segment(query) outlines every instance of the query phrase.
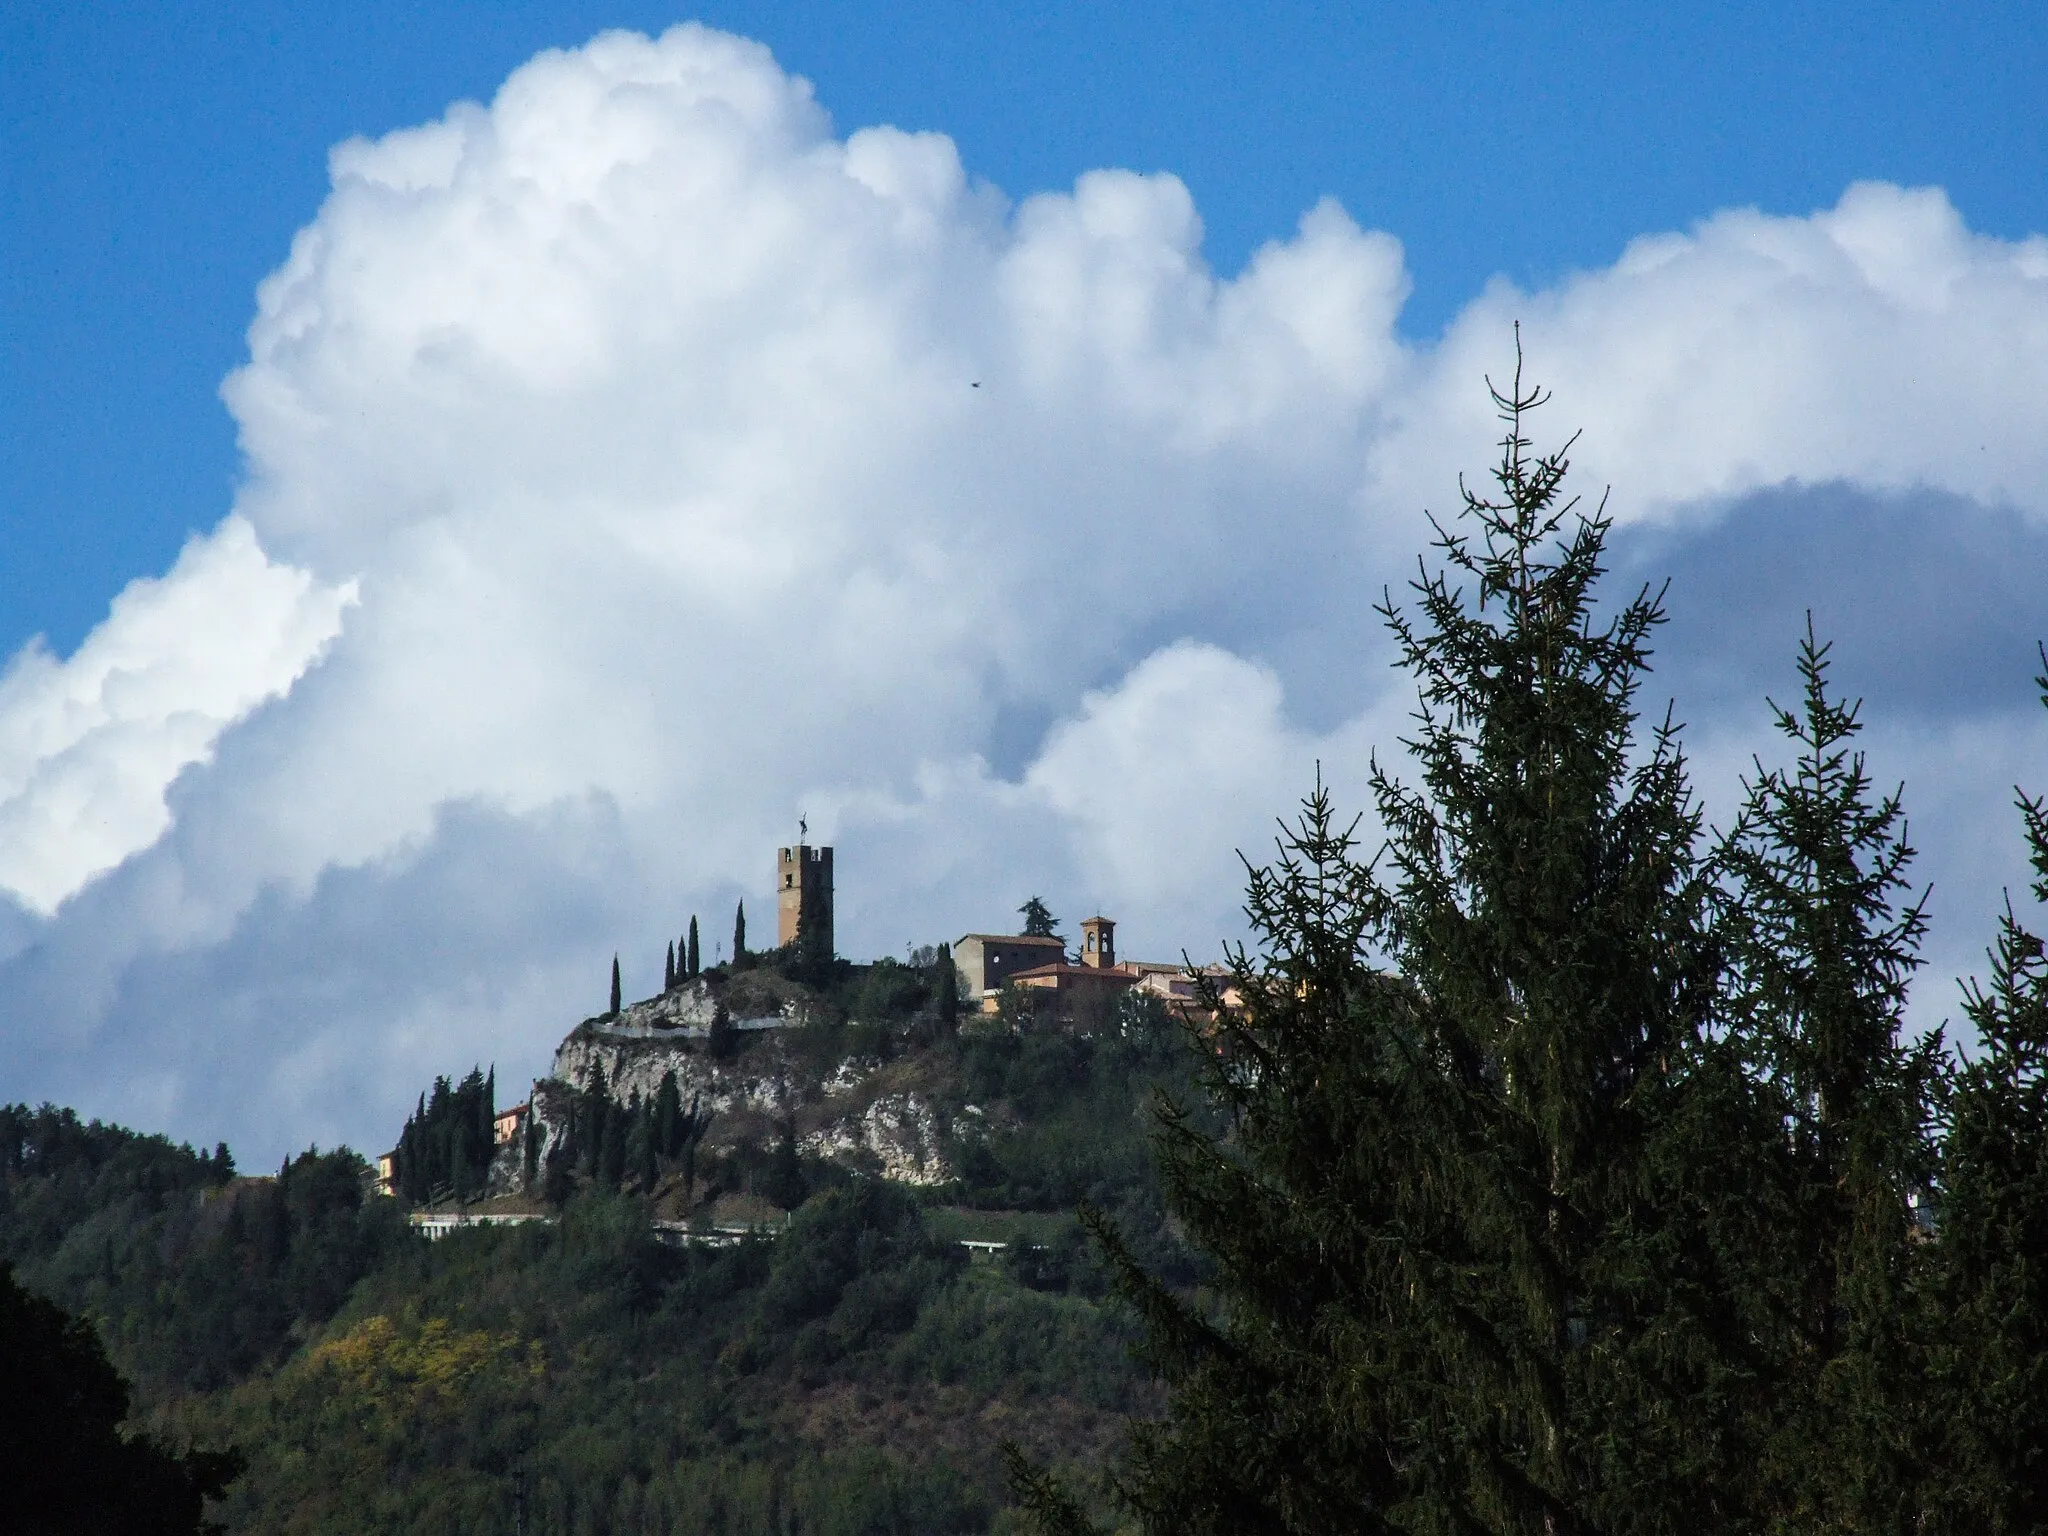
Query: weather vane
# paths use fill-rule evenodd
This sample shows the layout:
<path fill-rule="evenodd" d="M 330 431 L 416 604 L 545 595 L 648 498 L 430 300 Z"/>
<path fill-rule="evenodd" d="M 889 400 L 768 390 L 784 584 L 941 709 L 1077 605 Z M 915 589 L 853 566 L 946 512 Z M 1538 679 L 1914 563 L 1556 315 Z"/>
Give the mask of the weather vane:
<path fill-rule="evenodd" d="M 799 844 L 807 842 L 807 818 L 800 814 L 799 823 Z"/>

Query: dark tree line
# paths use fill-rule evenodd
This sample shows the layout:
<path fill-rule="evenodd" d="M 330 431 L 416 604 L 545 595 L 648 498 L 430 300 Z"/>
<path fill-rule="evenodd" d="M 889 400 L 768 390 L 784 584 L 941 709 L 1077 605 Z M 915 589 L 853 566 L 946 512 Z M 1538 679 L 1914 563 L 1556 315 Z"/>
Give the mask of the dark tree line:
<path fill-rule="evenodd" d="M 130 1407 L 129 1388 L 108 1360 L 92 1326 L 20 1287 L 7 1264 L 0 1260 L 0 1463 L 8 1529 L 22 1536 L 64 1536 L 87 1531 L 113 1536 L 195 1536 L 211 1528 L 204 1518 L 206 1502 L 223 1494 L 244 1463 L 234 1452 L 176 1452 L 148 1436 L 122 1432 Z"/>
<path fill-rule="evenodd" d="M 303 1329 L 330 1316 L 360 1277 L 403 1246 L 404 1222 L 392 1202 L 365 1198 L 365 1163 L 350 1151 L 302 1153 L 267 1178 L 237 1177 L 224 1147 L 207 1155 L 115 1126 L 81 1122 L 69 1110 L 0 1106 L 0 1260 L 12 1263 L 23 1284 L 98 1323 L 114 1361 L 147 1401 L 218 1387 L 274 1363 Z"/>
<path fill-rule="evenodd" d="M 695 1186 L 697 1152 L 712 1116 L 695 1094 L 685 1107 L 674 1072 L 666 1071 L 654 1095 L 644 1099 L 636 1091 L 621 1103 L 610 1091 L 601 1065 L 587 1088 L 572 1094 L 569 1126 L 561 1143 L 548 1149 L 546 1174 L 551 1198 L 560 1200 L 567 1192 L 571 1175 L 580 1175 L 606 1189 L 638 1188 L 641 1193 L 650 1193 L 663 1175 L 677 1171 L 683 1175 L 686 1195 Z"/>
<path fill-rule="evenodd" d="M 430 1093 L 422 1095 L 415 1113 L 407 1119 L 397 1146 L 394 1174 L 397 1195 L 409 1203 L 422 1204 L 446 1200 L 467 1201 L 483 1193 L 494 1152 L 495 1072 L 475 1069 L 458 1084 L 452 1085 L 447 1077 L 437 1077 Z"/>
<path fill-rule="evenodd" d="M 1967 1062 L 1902 1023 L 1923 927 L 1898 795 L 1876 794 L 1855 743 L 1857 715 L 1828 689 L 1828 649 L 1809 634 L 1798 655 L 1799 702 L 1777 712 L 1786 765 L 1756 770 L 1733 828 L 1710 832 L 1691 793 L 1676 728 L 1638 713 L 1660 594 L 1606 606 L 1597 595 L 1608 521 L 1565 497 L 1566 456 L 1531 452 L 1518 370 L 1494 498 L 1466 494 L 1462 523 L 1437 529 L 1443 567 L 1417 579 L 1415 613 L 1381 605 L 1418 692 L 1410 784 L 1375 765 L 1371 782 L 1385 843 L 1373 857 L 1318 784 L 1271 867 L 1252 870 L 1246 903 L 1259 949 L 1235 956 L 1236 1009 L 1211 990 L 1203 1091 L 1226 1128 L 1163 1105 L 1158 1146 L 1170 1207 L 1215 1268 L 1213 1300 L 1199 1303 L 1157 1280 L 1099 1212 L 1088 1219 L 1146 1325 L 1148 1353 L 1172 1392 L 1164 1417 L 1138 1426 L 1114 1476 L 1115 1498 L 1143 1531 L 1166 1533 L 2015 1532 L 2048 1528 L 2048 968 L 2040 938 L 2010 912 L 1967 1007 L 1982 1049 Z M 1087 1530 L 1080 1508 L 1020 1458 L 1016 1484 L 1048 1531 Z M 2040 900 L 2048 901 L 2048 809 L 2021 796 Z"/>

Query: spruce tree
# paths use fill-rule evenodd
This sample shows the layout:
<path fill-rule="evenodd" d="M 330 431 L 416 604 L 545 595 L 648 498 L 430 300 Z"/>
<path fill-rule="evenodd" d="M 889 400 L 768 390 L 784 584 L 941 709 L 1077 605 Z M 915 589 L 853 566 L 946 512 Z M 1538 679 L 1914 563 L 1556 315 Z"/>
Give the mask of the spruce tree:
<path fill-rule="evenodd" d="M 701 958 L 697 917 L 693 914 L 690 920 L 687 935 L 687 972 L 692 979 L 701 975 Z"/>
<path fill-rule="evenodd" d="M 1833 1529 L 1906 1529 L 1915 1526 L 1928 1468 L 1919 1417 L 1924 1366 L 1914 1312 L 1923 1302 L 1927 1256 L 1915 1239 L 1912 1202 L 1931 1185 L 1935 1170 L 1932 1124 L 1943 1061 L 1939 1033 L 1914 1043 L 1904 1038 L 1903 1017 L 1925 919 L 1921 902 L 1902 902 L 1910 860 L 1899 793 L 1874 799 L 1863 756 L 1853 749 L 1859 710 L 1829 696 L 1828 647 L 1815 640 L 1810 621 L 1798 660 L 1803 699 L 1796 712 L 1772 705 L 1778 728 L 1798 749 L 1790 769 L 1757 770 L 1738 821 L 1716 856 L 1728 886 L 1728 911 L 1720 928 L 1731 964 L 1729 1013 L 1783 1126 L 1772 1204 L 1782 1238 L 1772 1301 L 1790 1328 L 1776 1357 L 1790 1366 L 1774 1390 L 1774 1428 L 1758 1474 L 1779 1507 L 1804 1510 Z"/>
<path fill-rule="evenodd" d="M 1937 1356 L 1935 1405 L 1942 1428 L 1937 1458 L 1946 1475 L 1928 1528 L 1948 1532 L 2013 1533 L 2048 1529 L 2048 952 L 2039 929 L 2023 924 L 2008 898 L 1990 954 L 1990 980 L 1966 986 L 1965 1009 L 1979 1039 L 1977 1053 L 1957 1072 L 1943 1148 L 1936 1260 L 1940 1267 L 1938 1314 L 1946 1323 Z M 2034 872 L 2032 899 L 2048 907 L 2048 801 L 2019 791 L 2016 796 Z M 2037 682 L 2048 705 L 2048 673 Z"/>
<path fill-rule="evenodd" d="M 616 1018 L 622 1010 L 622 995 L 620 965 L 616 953 L 612 962 L 609 996 L 609 1007 L 608 1016 Z"/>
<path fill-rule="evenodd" d="M 1494 499 L 1466 493 L 1462 526 L 1437 529 L 1445 567 L 1415 582 L 1419 617 L 1381 606 L 1419 695 L 1412 788 L 1375 767 L 1372 783 L 1387 841 L 1383 862 L 1367 859 L 1319 783 L 1271 868 L 1252 871 L 1246 908 L 1259 949 L 1233 957 L 1240 1009 L 1209 992 L 1217 1021 L 1200 1054 L 1225 1135 L 1188 1109 L 1165 1108 L 1158 1151 L 1172 1209 L 1215 1266 L 1216 1309 L 1195 1307 L 1145 1274 L 1099 1214 L 1088 1218 L 1146 1324 L 1148 1352 L 1172 1391 L 1165 1419 L 1136 1427 L 1114 1487 L 1146 1532 L 1671 1531 L 1745 1524 L 1740 1425 L 1751 1355 L 1723 1227 L 1741 1221 L 1742 1180 L 1720 1175 L 1756 1135 L 1752 1108 L 1713 1049 L 1714 955 L 1696 812 L 1672 727 L 1640 728 L 1635 700 L 1661 607 L 1647 590 L 1603 617 L 1596 593 L 1608 521 L 1565 498 L 1566 453 L 1533 456 L 1522 419 L 1542 398 L 1521 385 L 1493 397 L 1507 425 Z M 1018 1487 L 1048 1530 L 1081 1530 L 1080 1515 L 1038 1474 L 1018 1464 Z"/>

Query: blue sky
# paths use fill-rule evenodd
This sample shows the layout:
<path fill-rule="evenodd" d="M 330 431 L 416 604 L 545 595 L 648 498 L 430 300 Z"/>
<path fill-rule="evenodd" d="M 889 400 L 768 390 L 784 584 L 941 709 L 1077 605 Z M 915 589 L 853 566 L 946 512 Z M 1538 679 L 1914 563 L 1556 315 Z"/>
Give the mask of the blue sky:
<path fill-rule="evenodd" d="M 1324 194 L 1405 243 L 1414 289 L 1401 329 L 1428 338 L 1496 273 L 1530 284 L 1613 260 L 1628 239 L 1737 205 L 1804 214 L 1860 178 L 1942 186 L 1974 230 L 2011 237 L 2040 229 L 2048 202 L 2048 16 L 2030 4 L 1623 5 L 1046 5 L 973 8 L 916 0 L 890 4 L 397 4 L 51 5 L 9 0 L 1 49 L 0 393 L 9 427 L 0 450 L 0 640 L 44 632 L 60 650 L 74 646 L 129 577 L 165 567 L 186 535 L 218 519 L 238 474 L 232 426 L 215 393 L 241 355 L 253 290 L 324 195 L 326 148 L 344 138 L 430 118 L 458 98 L 487 99 L 509 70 L 543 47 L 575 45 L 608 26 L 654 30 L 690 16 L 767 42 L 785 67 L 813 80 L 843 130 L 876 122 L 948 132 L 972 170 L 1015 196 L 1064 186 L 1092 166 L 1174 171 L 1202 208 L 1208 261 L 1227 274 Z"/>
<path fill-rule="evenodd" d="M 1916 1023 L 1944 1019 L 2020 863 L 2009 786 L 2048 788 L 2048 723 L 2029 682 L 2048 623 L 2048 24 L 2027 7 L 1424 8 L 712 6 L 684 16 L 643 6 L 404 6 L 79 9 L 14 5 L 0 41 L 0 455 L 0 1099 L 47 1097 L 269 1161 L 309 1141 L 379 1143 L 430 1077 L 488 1060 L 516 1082 L 603 993 L 614 950 L 639 991 L 693 912 L 718 937 L 802 816 L 838 849 L 841 947 L 860 957 L 1002 924 L 1026 894 L 1115 914 L 1128 953 L 1205 955 L 1238 931 L 1238 864 L 1321 767 L 1355 806 L 1372 752 L 1394 756 L 1411 701 L 1374 614 L 1497 435 L 1482 381 L 1512 363 L 1516 325 L 1556 401 L 1536 427 L 1548 444 L 1580 428 L 1579 489 L 1613 488 L 1615 582 L 1672 582 L 1653 692 L 1675 701 L 1710 816 L 1725 823 L 1810 609 L 1867 712 L 1874 779 L 1904 783 L 1935 915 Z"/>

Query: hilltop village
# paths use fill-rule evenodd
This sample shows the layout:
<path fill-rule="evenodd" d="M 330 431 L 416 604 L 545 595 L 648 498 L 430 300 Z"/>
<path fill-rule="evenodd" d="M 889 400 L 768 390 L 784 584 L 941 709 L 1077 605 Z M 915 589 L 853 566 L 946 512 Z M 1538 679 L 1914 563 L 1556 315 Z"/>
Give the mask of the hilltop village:
<path fill-rule="evenodd" d="M 744 904 L 736 917 L 733 956 L 704 967 L 696 920 L 667 953 L 661 992 L 631 1003 L 621 998 L 615 960 L 610 1007 L 573 1026 L 523 1103 L 498 1108 L 494 1077 L 438 1082 L 376 1167 L 379 1192 L 404 1198 L 430 1236 L 470 1223 L 545 1220 L 574 1189 L 595 1183 L 647 1196 L 662 1230 L 709 1240 L 768 1225 L 820 1179 L 866 1174 L 933 1191 L 971 1188 L 1007 1111 L 982 1105 L 942 1042 L 1053 1031 L 1069 1036 L 1163 1034 L 1206 1007 L 1233 1001 L 1231 974 L 1222 967 L 1119 958 L 1114 919 L 1100 913 L 1081 920 L 1075 948 L 1057 932 L 1058 920 L 1035 896 L 1021 908 L 1022 933 L 967 932 L 947 943 L 859 965 L 835 953 L 834 848 L 798 842 L 775 851 L 776 948 L 756 952 L 746 945 Z"/>

